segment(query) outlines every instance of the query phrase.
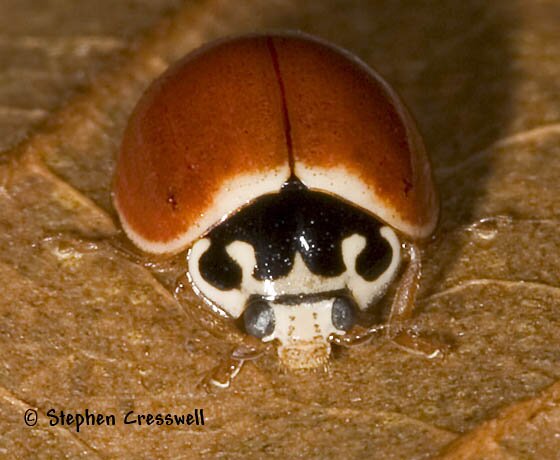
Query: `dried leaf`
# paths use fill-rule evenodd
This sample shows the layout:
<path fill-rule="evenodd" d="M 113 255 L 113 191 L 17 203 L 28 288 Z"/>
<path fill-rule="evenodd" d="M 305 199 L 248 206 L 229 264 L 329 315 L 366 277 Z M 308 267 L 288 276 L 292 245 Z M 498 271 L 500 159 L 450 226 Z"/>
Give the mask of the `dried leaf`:
<path fill-rule="evenodd" d="M 37 4 L 2 0 L 4 13 L 0 19 L 0 130 L 4 151 L 0 168 L 0 278 L 4 285 L 0 303 L 0 453 L 12 457 L 226 457 L 269 456 L 283 458 L 497 458 L 558 459 L 560 432 L 560 318 L 559 156 L 560 119 L 558 3 L 550 1 L 397 2 L 254 0 L 241 3 L 217 0 L 184 3 L 170 0 L 111 3 L 90 2 Z M 352 349 L 339 350 L 327 372 L 288 373 L 279 368 L 272 352 L 266 348 L 261 358 L 246 364 L 229 390 L 207 392 L 201 382 L 230 353 L 237 337 L 233 329 L 219 328 L 188 293 L 179 304 L 170 292 L 183 269 L 181 257 L 168 261 L 150 259 L 128 247 L 119 230 L 109 194 L 114 162 L 125 121 L 144 88 L 171 62 L 202 43 L 219 36 L 269 28 L 299 28 L 345 46 L 378 69 L 396 87 L 417 118 L 433 160 L 444 209 L 438 238 L 426 249 L 424 278 L 414 322 L 416 330 L 454 345 L 444 359 L 428 360 L 409 354 L 382 338 Z M 125 413 L 190 413 L 203 408 L 206 425 L 193 427 L 124 425 Z M 49 426 L 48 410 L 84 413 L 116 414 L 117 426 Z M 37 426 L 25 426 L 24 413 L 37 408 Z"/>

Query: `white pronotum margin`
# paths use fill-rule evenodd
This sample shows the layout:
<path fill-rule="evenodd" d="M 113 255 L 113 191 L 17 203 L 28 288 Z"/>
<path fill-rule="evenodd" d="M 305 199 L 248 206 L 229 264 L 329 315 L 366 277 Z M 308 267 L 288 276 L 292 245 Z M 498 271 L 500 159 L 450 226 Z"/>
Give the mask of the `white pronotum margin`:
<path fill-rule="evenodd" d="M 295 174 L 309 189 L 325 191 L 337 196 L 370 212 L 394 228 L 406 235 L 413 238 L 423 238 L 431 234 L 435 225 L 435 221 L 422 226 L 414 225 L 403 219 L 397 211 L 385 205 L 383 201 L 376 192 L 359 178 L 352 174 L 342 166 L 326 168 L 319 168 L 315 166 L 309 166 L 301 162 L 295 162 Z"/>
<path fill-rule="evenodd" d="M 287 166 L 253 174 L 245 174 L 237 176 L 233 179 L 226 182 L 215 195 L 211 206 L 195 221 L 188 227 L 187 231 L 168 241 L 160 241 L 147 239 L 136 231 L 128 222 L 125 213 L 119 203 L 119 196 L 115 195 L 115 205 L 121 221 L 122 226 L 130 240 L 143 251 L 154 254 L 172 254 L 180 252 L 188 247 L 193 241 L 224 220 L 231 214 L 260 196 L 269 193 L 277 193 L 290 175 L 289 167 Z M 183 206 L 188 206 L 188 203 L 183 203 Z"/>

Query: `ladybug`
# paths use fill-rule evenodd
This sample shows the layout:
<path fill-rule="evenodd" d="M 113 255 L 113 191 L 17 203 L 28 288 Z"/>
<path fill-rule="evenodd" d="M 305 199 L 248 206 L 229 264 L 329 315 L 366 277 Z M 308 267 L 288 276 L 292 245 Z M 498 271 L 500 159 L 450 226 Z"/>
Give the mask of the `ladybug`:
<path fill-rule="evenodd" d="M 266 342 L 277 339 L 279 359 L 289 368 L 314 368 L 327 362 L 332 340 L 352 333 L 359 314 L 375 305 L 394 281 L 400 280 L 389 318 L 391 324 L 410 316 L 420 275 L 420 245 L 434 233 L 439 209 L 428 157 L 412 117 L 390 86 L 374 71 L 350 53 L 314 37 L 299 33 L 241 36 L 211 43 L 187 55 L 151 84 L 132 113 L 122 141 L 114 184 L 114 204 L 125 232 L 138 249 L 153 254 L 175 254 L 187 250 L 188 278 L 194 291 L 215 310 L 236 321 L 245 332 Z"/>

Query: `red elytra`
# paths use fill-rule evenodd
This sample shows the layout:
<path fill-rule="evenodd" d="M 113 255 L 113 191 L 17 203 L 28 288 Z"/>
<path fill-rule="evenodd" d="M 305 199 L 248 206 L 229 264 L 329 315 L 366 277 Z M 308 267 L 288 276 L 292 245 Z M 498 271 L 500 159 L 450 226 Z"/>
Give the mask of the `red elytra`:
<path fill-rule="evenodd" d="M 187 248 L 210 228 L 244 205 L 264 194 L 278 192 L 283 183 L 294 173 L 309 189 L 327 192 L 367 210 L 411 240 L 425 239 L 435 230 L 439 210 L 428 158 L 414 122 L 397 95 L 374 71 L 344 50 L 303 34 L 245 35 L 212 43 L 191 53 L 170 68 L 147 89 L 131 116 L 121 146 L 114 185 L 114 202 L 127 235 L 139 248 L 152 253 L 175 253 Z"/>

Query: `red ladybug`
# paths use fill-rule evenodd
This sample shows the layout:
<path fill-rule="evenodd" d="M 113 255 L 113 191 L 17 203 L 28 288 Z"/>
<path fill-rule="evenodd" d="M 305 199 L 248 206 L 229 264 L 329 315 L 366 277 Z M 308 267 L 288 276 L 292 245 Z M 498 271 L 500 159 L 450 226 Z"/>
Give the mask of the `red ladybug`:
<path fill-rule="evenodd" d="M 242 36 L 211 43 L 191 53 L 170 68 L 147 89 L 130 118 L 121 147 L 114 189 L 114 203 L 127 236 L 143 251 L 156 254 L 170 254 L 188 250 L 188 276 L 197 294 L 232 319 L 242 318 L 245 332 L 267 341 L 278 339 L 280 359 L 290 368 L 317 367 L 328 358 L 331 339 L 345 335 L 353 328 L 358 310 L 366 310 L 384 295 L 388 286 L 398 277 L 404 247 L 409 251 L 409 261 L 394 302 L 390 322 L 410 315 L 420 272 L 418 245 L 433 233 L 438 219 L 438 202 L 424 145 L 410 114 L 390 86 L 366 64 L 340 48 L 302 33 Z"/>

